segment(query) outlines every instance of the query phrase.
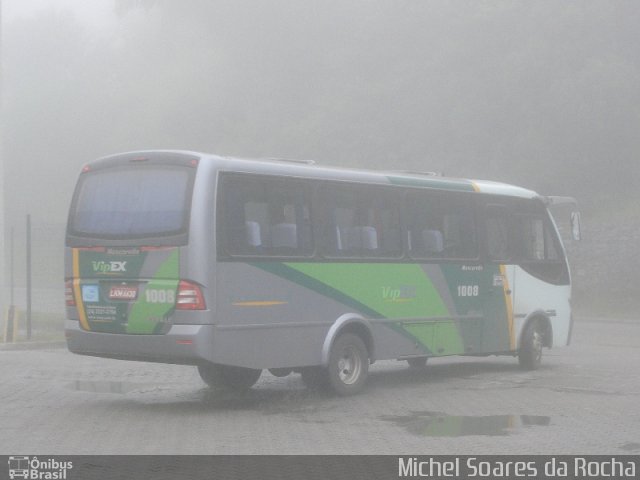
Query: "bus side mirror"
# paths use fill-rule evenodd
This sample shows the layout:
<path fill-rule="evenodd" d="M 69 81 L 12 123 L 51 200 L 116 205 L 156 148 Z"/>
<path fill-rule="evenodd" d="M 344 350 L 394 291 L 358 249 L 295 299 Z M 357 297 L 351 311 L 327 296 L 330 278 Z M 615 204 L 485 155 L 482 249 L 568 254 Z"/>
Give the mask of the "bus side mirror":
<path fill-rule="evenodd" d="M 581 223 L 580 212 L 574 210 L 571 214 L 570 219 L 572 235 L 573 240 L 577 241 L 581 241 Z"/>

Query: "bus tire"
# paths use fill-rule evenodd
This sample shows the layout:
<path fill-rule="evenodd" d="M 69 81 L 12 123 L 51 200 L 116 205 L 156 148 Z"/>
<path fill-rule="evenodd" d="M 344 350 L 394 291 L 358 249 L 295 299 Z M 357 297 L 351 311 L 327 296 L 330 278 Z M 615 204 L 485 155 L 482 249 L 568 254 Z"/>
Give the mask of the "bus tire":
<path fill-rule="evenodd" d="M 527 324 L 523 333 L 518 356 L 519 363 L 522 368 L 528 370 L 535 370 L 540 366 L 542 358 L 542 352 L 544 341 L 544 329 L 541 321 L 537 319 L 533 319 Z"/>
<path fill-rule="evenodd" d="M 419 369 L 425 368 L 428 360 L 428 357 L 412 357 L 414 358 L 409 358 L 408 357 L 407 362 L 410 368 Z"/>
<path fill-rule="evenodd" d="M 252 387 L 258 380 L 263 370 L 249 368 L 216 364 L 204 364 L 198 366 L 198 371 L 203 381 L 211 388 L 217 388 L 221 387 L 237 391 L 243 391 Z"/>
<path fill-rule="evenodd" d="M 369 360 L 369 356 L 368 351 L 364 342 L 358 335 L 351 333 L 344 333 L 335 340 L 332 346 L 329 357 L 329 361 L 327 370 L 329 385 L 335 393 L 341 396 L 353 395 L 362 391 L 365 385 L 368 374 Z"/>

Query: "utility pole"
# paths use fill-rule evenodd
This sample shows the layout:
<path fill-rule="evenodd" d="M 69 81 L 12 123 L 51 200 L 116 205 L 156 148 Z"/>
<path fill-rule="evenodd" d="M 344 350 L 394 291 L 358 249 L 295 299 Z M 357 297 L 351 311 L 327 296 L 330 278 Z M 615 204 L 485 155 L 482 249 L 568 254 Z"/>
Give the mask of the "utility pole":
<path fill-rule="evenodd" d="M 6 312 L 6 271 L 5 224 L 5 190 L 4 145 L 3 141 L 4 129 L 4 101 L 3 78 L 3 67 L 2 22 L 2 0 L 0 0 L 0 320 L 4 320 Z"/>
<path fill-rule="evenodd" d="M 26 235 L 26 315 L 27 339 L 31 341 L 32 335 L 32 238 L 31 219 L 31 215 L 27 214 Z"/>

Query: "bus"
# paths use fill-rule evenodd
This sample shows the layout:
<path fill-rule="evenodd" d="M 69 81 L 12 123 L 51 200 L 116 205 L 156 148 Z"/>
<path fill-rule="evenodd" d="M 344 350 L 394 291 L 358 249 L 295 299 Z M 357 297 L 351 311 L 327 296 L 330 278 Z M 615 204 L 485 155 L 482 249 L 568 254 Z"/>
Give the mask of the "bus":
<path fill-rule="evenodd" d="M 241 390 L 254 386 L 264 369 L 277 376 L 299 373 L 308 387 L 329 389 L 342 396 L 361 392 L 373 361 L 401 360 L 418 369 L 431 357 L 505 355 L 516 356 L 524 369 L 539 367 L 544 347 L 568 345 L 571 336 L 570 273 L 562 241 L 548 206 L 554 200 L 526 189 L 495 182 L 448 178 L 431 174 L 339 168 L 286 160 L 241 159 L 184 151 L 137 151 L 109 156 L 87 164 L 80 173 L 69 211 L 65 253 L 66 338 L 70 352 L 100 357 L 194 365 L 206 384 Z"/>

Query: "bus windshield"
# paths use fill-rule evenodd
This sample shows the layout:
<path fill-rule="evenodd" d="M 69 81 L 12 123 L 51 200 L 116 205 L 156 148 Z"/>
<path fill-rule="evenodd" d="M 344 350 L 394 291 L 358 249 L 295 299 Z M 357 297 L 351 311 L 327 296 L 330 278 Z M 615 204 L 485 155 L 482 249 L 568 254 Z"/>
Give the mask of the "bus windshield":
<path fill-rule="evenodd" d="M 181 167 L 161 165 L 163 166 L 141 166 L 100 170 L 82 174 L 70 213 L 70 232 L 75 235 L 84 237 L 125 239 L 174 235 L 185 232 L 188 222 L 188 212 L 190 201 L 191 169 Z"/>

